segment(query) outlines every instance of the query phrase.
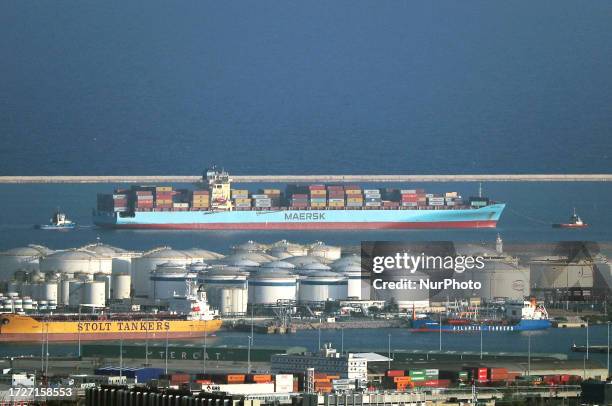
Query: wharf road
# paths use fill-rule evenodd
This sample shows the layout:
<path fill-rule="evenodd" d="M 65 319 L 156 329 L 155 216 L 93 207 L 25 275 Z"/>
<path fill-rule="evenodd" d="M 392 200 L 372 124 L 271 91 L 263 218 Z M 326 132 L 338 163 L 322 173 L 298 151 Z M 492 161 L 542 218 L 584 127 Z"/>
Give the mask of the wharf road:
<path fill-rule="evenodd" d="M 612 182 L 612 174 L 454 174 L 422 175 L 415 174 L 411 175 L 242 175 L 230 176 L 234 183 L 403 183 L 426 182 Z M 141 184 L 154 183 L 193 183 L 201 181 L 201 176 L 179 175 L 157 176 L 119 175 L 77 176 L 68 175 L 64 176 L 0 176 L 0 184 L 49 184 L 60 183 L 69 184 L 102 183 L 120 184 L 135 183 Z"/>

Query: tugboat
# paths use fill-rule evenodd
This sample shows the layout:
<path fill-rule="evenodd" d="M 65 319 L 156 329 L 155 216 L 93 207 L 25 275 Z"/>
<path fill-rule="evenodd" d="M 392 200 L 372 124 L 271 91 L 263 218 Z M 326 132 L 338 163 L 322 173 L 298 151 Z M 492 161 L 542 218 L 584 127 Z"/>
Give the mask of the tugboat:
<path fill-rule="evenodd" d="M 66 215 L 66 214 L 58 210 L 57 210 L 53 215 L 48 224 L 36 225 L 35 228 L 43 230 L 67 230 L 76 228 L 76 223 L 70 220 Z"/>
<path fill-rule="evenodd" d="M 588 227 L 588 224 L 584 223 L 580 217 L 576 214 L 576 211 L 574 207 L 574 211 L 568 223 L 557 223 L 552 225 L 553 228 L 584 228 Z"/>

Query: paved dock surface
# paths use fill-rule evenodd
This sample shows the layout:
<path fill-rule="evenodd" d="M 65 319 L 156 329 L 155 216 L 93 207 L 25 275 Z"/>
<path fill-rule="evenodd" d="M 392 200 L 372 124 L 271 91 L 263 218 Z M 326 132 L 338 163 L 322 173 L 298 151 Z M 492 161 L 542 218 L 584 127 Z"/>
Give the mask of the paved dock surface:
<path fill-rule="evenodd" d="M 416 174 L 412 175 L 247 175 L 232 176 L 232 180 L 237 183 L 375 183 L 402 183 L 425 182 L 612 182 L 612 174 L 482 174 L 460 175 L 456 174 L 422 175 Z M 158 176 L 119 175 L 113 176 L 68 176 L 0 176 L 0 184 L 36 184 L 59 183 L 79 184 L 84 183 L 110 183 L 115 184 L 138 183 L 193 183 L 201 181 L 201 176 L 178 175 Z"/>

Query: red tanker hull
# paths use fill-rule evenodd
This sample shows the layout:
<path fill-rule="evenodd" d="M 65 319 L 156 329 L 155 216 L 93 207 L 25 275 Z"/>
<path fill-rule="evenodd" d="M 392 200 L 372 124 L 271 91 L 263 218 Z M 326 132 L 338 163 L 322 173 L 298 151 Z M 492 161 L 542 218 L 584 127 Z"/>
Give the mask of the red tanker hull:
<path fill-rule="evenodd" d="M 446 229 L 495 228 L 497 223 L 495 220 L 487 220 L 483 221 L 457 221 L 435 222 L 318 222 L 305 222 L 253 223 L 201 223 L 179 224 L 111 224 L 105 225 L 111 228 L 122 229 L 159 229 L 182 230 L 372 230 L 395 229 Z"/>

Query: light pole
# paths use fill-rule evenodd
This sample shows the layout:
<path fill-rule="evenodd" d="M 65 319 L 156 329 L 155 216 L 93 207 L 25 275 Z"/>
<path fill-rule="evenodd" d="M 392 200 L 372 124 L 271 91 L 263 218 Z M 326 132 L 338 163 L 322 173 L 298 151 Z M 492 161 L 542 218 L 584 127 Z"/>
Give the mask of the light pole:
<path fill-rule="evenodd" d="M 78 309 L 78 322 L 77 326 L 78 334 L 78 354 L 79 360 L 81 357 L 81 321 L 80 323 L 81 317 L 81 304 L 79 304 Z"/>
<path fill-rule="evenodd" d="M 322 320 L 320 317 L 319 321 L 318 330 L 318 351 L 322 350 L 321 349 L 321 328 Z"/>
<path fill-rule="evenodd" d="M 247 374 L 250 373 L 251 369 L 251 341 L 252 337 L 250 336 L 248 336 L 248 341 L 247 360 Z"/>
<path fill-rule="evenodd" d="M 586 328 L 586 358 L 588 361 L 589 357 L 589 323 L 587 319 Z"/>
<path fill-rule="evenodd" d="M 345 353 L 344 352 L 344 329 L 342 326 L 341 331 L 341 354 Z"/>
<path fill-rule="evenodd" d="M 123 338 L 120 338 L 120 353 L 119 361 L 120 367 L 119 365 L 120 380 L 121 382 L 123 375 Z"/>
<path fill-rule="evenodd" d="M 531 335 L 528 331 L 528 376 L 532 375 L 531 374 Z"/>
<path fill-rule="evenodd" d="M 440 312 L 439 317 L 439 352 L 442 352 L 442 312 Z"/>
<path fill-rule="evenodd" d="M 388 369 L 392 368 L 391 367 L 391 334 L 388 334 Z"/>
<path fill-rule="evenodd" d="M 607 365 L 608 375 L 609 377 L 610 365 L 610 321 L 607 321 Z"/>
<path fill-rule="evenodd" d="M 166 334 L 165 351 L 165 372 L 166 376 L 168 372 L 168 350 L 169 346 L 168 337 L 168 330 L 166 330 Z"/>
<path fill-rule="evenodd" d="M 481 325 L 480 327 L 480 358 L 482 361 L 483 357 L 483 329 Z"/>

